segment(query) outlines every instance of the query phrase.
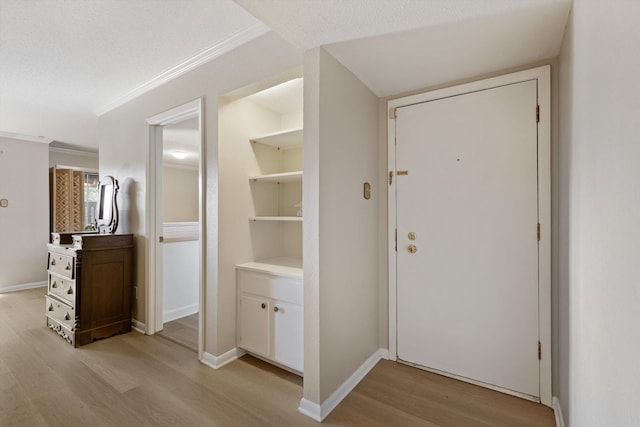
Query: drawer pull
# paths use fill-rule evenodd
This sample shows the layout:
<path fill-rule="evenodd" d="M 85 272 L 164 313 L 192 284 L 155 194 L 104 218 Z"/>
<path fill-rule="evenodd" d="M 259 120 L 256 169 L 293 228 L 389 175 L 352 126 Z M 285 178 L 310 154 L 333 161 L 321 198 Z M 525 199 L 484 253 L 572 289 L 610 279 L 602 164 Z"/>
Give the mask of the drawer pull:
<path fill-rule="evenodd" d="M 67 292 L 68 295 L 72 295 L 73 294 L 73 290 L 72 287 L 69 287 L 68 291 Z"/>
<path fill-rule="evenodd" d="M 50 304 L 48 308 L 48 311 L 54 311 L 54 308 L 52 304 Z"/>
<path fill-rule="evenodd" d="M 51 262 L 51 266 L 55 266 L 56 264 L 55 258 L 52 258 Z"/>
<path fill-rule="evenodd" d="M 52 283 L 52 288 L 57 288 L 58 286 L 57 287 L 57 283 L 58 282 L 54 281 Z"/>
<path fill-rule="evenodd" d="M 274 312 L 279 312 L 280 310 L 280 308 L 276 306 L 274 306 Z"/>
<path fill-rule="evenodd" d="M 72 264 L 68 263 L 65 269 L 66 270 L 71 270 L 71 265 Z"/>
<path fill-rule="evenodd" d="M 262 309 L 265 309 L 266 308 L 266 304 L 264 303 L 262 303 L 261 306 Z"/>
<path fill-rule="evenodd" d="M 68 314 L 70 313 L 66 313 L 65 318 L 64 316 L 64 320 L 68 320 L 67 321 L 71 319 L 70 315 Z"/>

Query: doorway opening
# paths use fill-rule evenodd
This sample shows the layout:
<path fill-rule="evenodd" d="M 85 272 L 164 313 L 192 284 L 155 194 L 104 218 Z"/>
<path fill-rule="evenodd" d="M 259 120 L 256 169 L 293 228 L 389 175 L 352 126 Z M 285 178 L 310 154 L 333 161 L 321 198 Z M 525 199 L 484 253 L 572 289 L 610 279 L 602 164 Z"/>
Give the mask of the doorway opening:
<path fill-rule="evenodd" d="M 204 282 L 204 206 L 203 202 L 204 182 L 204 153 L 202 119 L 202 101 L 198 99 L 147 119 L 149 130 L 149 207 L 148 211 L 149 237 L 149 277 L 147 293 L 147 334 L 158 333 L 162 336 L 197 352 L 200 358 L 203 350 L 204 320 L 203 304 Z"/>

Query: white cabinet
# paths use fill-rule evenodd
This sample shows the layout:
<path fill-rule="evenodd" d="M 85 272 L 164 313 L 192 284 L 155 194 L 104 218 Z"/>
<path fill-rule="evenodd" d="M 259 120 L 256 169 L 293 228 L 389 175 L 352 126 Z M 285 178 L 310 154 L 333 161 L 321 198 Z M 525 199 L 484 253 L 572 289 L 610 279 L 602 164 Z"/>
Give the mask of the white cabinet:
<path fill-rule="evenodd" d="M 304 344 L 303 325 L 303 301 L 302 270 L 295 259 L 275 259 L 237 265 L 238 303 L 238 345 L 245 350 L 296 371 L 302 373 L 304 360 L 303 353 Z"/>
<path fill-rule="evenodd" d="M 240 316 L 239 322 L 240 328 L 240 346 L 246 350 L 267 357 L 270 355 L 270 319 L 271 303 L 267 298 L 259 297 L 248 294 L 240 294 L 239 310 Z"/>

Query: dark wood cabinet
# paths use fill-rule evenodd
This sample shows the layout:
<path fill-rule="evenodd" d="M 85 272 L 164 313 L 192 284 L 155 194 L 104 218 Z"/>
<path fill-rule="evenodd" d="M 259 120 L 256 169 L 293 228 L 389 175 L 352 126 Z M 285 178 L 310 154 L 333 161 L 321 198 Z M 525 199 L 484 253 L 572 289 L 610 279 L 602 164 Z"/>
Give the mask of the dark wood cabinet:
<path fill-rule="evenodd" d="M 48 245 L 48 293 L 46 297 L 46 307 L 47 325 L 75 347 L 91 343 L 96 340 L 131 331 L 133 288 L 133 234 L 87 234 L 53 233 L 52 238 L 53 243 Z"/>

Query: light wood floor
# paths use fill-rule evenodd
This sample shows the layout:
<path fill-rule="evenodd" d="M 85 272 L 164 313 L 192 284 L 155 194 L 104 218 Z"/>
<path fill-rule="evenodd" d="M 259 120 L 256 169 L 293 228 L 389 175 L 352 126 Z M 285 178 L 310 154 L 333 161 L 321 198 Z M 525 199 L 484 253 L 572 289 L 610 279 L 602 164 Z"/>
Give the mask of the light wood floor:
<path fill-rule="evenodd" d="M 198 313 L 172 321 L 164 323 L 163 329 L 159 334 L 160 336 L 182 345 L 191 350 L 197 352 L 198 350 L 198 325 L 199 317 Z"/>
<path fill-rule="evenodd" d="M 296 412 L 302 393 L 302 381 L 299 377 L 247 356 L 216 371 L 198 362 L 193 351 L 166 339 L 134 332 L 114 337 L 74 349 L 44 326 L 44 288 L 0 295 L 0 426 L 310 426 L 318 423 Z M 388 361 L 381 361 L 323 423 L 330 426 L 554 426 L 553 412 L 546 407 Z"/>

